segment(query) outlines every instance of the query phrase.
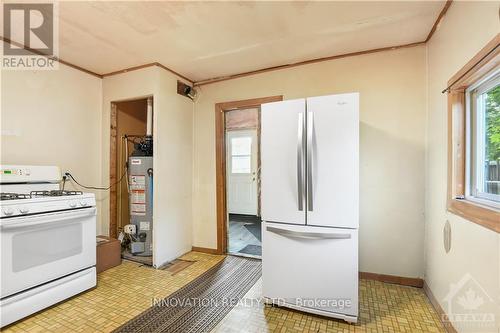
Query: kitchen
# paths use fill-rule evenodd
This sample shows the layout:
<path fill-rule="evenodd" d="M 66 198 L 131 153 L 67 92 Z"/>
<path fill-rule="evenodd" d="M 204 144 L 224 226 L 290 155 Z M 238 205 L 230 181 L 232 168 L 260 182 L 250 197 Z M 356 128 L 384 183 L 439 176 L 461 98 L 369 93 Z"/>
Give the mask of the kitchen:
<path fill-rule="evenodd" d="M 16 169 L 9 166 L 57 166 L 59 176 L 49 176 L 42 190 L 59 190 L 67 171 L 82 185 L 111 189 L 90 191 L 67 179 L 64 190 L 95 194 L 95 236 L 120 237 L 117 207 L 113 203 L 113 184 L 119 181 L 118 159 L 112 145 L 114 104 L 151 98 L 153 150 L 152 267 L 138 267 L 124 258 L 122 264 L 97 274 L 97 287 L 66 301 L 75 302 L 81 297 L 109 295 L 100 289 L 113 282 L 126 295 L 126 285 L 137 287 L 147 296 L 127 296 L 137 303 L 121 309 L 118 301 L 109 311 L 113 320 L 104 316 L 106 331 L 120 327 L 148 309 L 152 297 L 168 297 L 181 286 L 188 285 L 223 260 L 227 249 L 227 223 L 224 166 L 224 128 L 219 115 L 238 106 L 259 108 L 261 120 L 261 218 L 266 217 L 266 159 L 265 129 L 266 105 L 281 103 L 266 98 L 281 98 L 283 103 L 325 96 L 359 93 L 359 154 L 350 148 L 351 156 L 359 156 L 359 233 L 357 259 L 351 259 L 360 275 L 358 326 L 376 322 L 382 317 L 370 317 L 369 293 L 386 288 L 411 288 L 411 293 L 440 325 L 440 310 L 452 315 L 445 299 L 451 286 L 470 273 L 494 301 L 486 304 L 488 313 L 498 311 L 499 271 L 499 238 L 494 220 L 486 227 L 447 208 L 448 165 L 447 152 L 447 95 L 448 81 L 476 55 L 496 41 L 499 31 L 498 2 L 479 3 L 438 1 L 388 4 L 374 3 L 365 8 L 357 3 L 201 3 L 58 3 L 58 70 L 2 69 L 2 147 L 1 156 L 2 170 Z M 244 265 L 249 271 L 246 291 L 266 289 L 266 234 L 262 234 L 262 280 L 253 283 L 255 269 L 251 258 Z M 259 20 L 264 32 L 244 24 L 230 34 L 227 28 L 245 20 L 248 14 Z M 349 326 L 336 319 L 311 316 L 313 322 L 341 329 Z M 43 327 L 44 310 L 24 320 L 24 325 Z M 253 324 L 256 331 L 285 327 L 288 321 Z M 175 274 L 161 269 L 177 260 L 187 267 Z M 119 284 L 120 278 L 134 272 L 138 280 Z M 231 311 L 215 325 L 230 325 Z M 146 289 L 156 290 L 155 282 L 166 287 L 153 296 Z M 444 246 L 445 230 L 450 230 L 450 247 Z M 297 145 L 292 160 L 285 165 L 297 166 Z M 309 50 L 296 50 L 296 42 L 309 46 Z M 44 311 L 54 314 L 64 302 Z M 5 329 L 23 327 L 23 319 Z M 281 30 L 272 23 L 277 20 L 287 26 Z M 285 311 L 287 307 L 269 308 L 265 311 Z M 456 331 L 466 331 L 457 323 L 451 323 Z M 293 19 L 303 18 L 304 22 L 295 27 Z M 12 250 L 2 248 L 2 256 L 9 256 Z M 162 277 L 146 283 L 148 275 Z M 354 183 L 340 191 L 356 190 Z M 348 281 L 357 283 L 356 274 L 351 275 Z M 325 19 L 333 11 L 337 20 Z M 433 306 L 429 306 L 429 295 L 434 295 Z M 287 187 L 297 189 L 296 179 Z M 45 243 L 56 240 L 47 234 Z M 214 33 L 226 37 L 213 40 Z M 245 288 L 235 292 L 241 298 Z M 91 17 L 97 26 L 88 26 Z M 316 128 L 323 123 L 312 120 Z M 171 44 L 154 42 L 163 39 Z M 9 200 L 2 201 L 2 210 Z"/>

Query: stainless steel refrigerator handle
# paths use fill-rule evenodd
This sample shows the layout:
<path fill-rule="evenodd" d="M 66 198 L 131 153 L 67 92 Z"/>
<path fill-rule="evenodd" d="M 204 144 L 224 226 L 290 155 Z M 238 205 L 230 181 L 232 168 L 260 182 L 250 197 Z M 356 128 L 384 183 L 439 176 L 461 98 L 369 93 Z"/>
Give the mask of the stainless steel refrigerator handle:
<path fill-rule="evenodd" d="M 313 153 L 313 142 L 312 144 L 313 136 L 313 128 L 314 130 L 313 121 L 313 112 L 307 112 L 307 164 L 306 168 L 307 174 L 307 207 L 308 211 L 313 211 Z"/>
<path fill-rule="evenodd" d="M 306 232 L 294 231 L 267 226 L 266 230 L 282 236 L 294 238 L 309 239 L 313 240 L 328 239 L 350 239 L 352 234 L 346 233 L 324 233 Z"/>
<path fill-rule="evenodd" d="M 303 140 L 304 120 L 303 113 L 298 113 L 298 127 L 297 150 L 297 184 L 298 206 L 298 210 L 301 211 L 303 210 L 303 199 L 304 195 L 303 190 Z"/>

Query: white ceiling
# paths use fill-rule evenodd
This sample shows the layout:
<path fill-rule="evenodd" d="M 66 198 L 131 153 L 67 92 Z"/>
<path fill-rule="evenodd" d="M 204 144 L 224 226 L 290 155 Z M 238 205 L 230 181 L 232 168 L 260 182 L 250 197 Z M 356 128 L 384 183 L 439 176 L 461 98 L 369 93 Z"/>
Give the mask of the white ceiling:
<path fill-rule="evenodd" d="M 101 74 L 148 63 L 158 62 L 196 81 L 306 60 L 358 51 L 424 41 L 446 1 L 343 2 L 113 2 L 59 2 L 59 38 L 60 58 L 79 66 Z"/>

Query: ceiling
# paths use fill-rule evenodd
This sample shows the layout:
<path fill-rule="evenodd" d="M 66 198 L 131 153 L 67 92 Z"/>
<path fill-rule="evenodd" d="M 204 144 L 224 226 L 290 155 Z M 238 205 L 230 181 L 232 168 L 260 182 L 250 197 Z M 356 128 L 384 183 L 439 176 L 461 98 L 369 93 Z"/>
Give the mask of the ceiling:
<path fill-rule="evenodd" d="M 149 63 L 158 62 L 195 81 L 340 54 L 417 42 L 425 40 L 446 1 L 328 2 L 141 2 L 90 1 L 86 2 L 59 2 L 59 55 L 61 59 L 94 72 L 102 74 Z"/>

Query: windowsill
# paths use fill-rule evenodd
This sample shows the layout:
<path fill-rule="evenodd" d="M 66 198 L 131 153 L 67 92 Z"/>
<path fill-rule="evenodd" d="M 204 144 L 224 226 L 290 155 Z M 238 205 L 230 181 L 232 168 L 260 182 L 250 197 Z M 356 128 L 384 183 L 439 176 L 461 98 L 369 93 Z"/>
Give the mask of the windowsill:
<path fill-rule="evenodd" d="M 448 203 L 448 211 L 463 218 L 489 229 L 498 233 L 500 233 L 500 210 L 490 207 L 481 204 L 467 199 L 451 199 Z"/>
<path fill-rule="evenodd" d="M 465 202 L 466 201 L 468 201 L 472 203 L 494 211 L 500 212 L 500 202 L 493 201 L 488 199 L 479 197 L 471 196 L 466 196 Z"/>

